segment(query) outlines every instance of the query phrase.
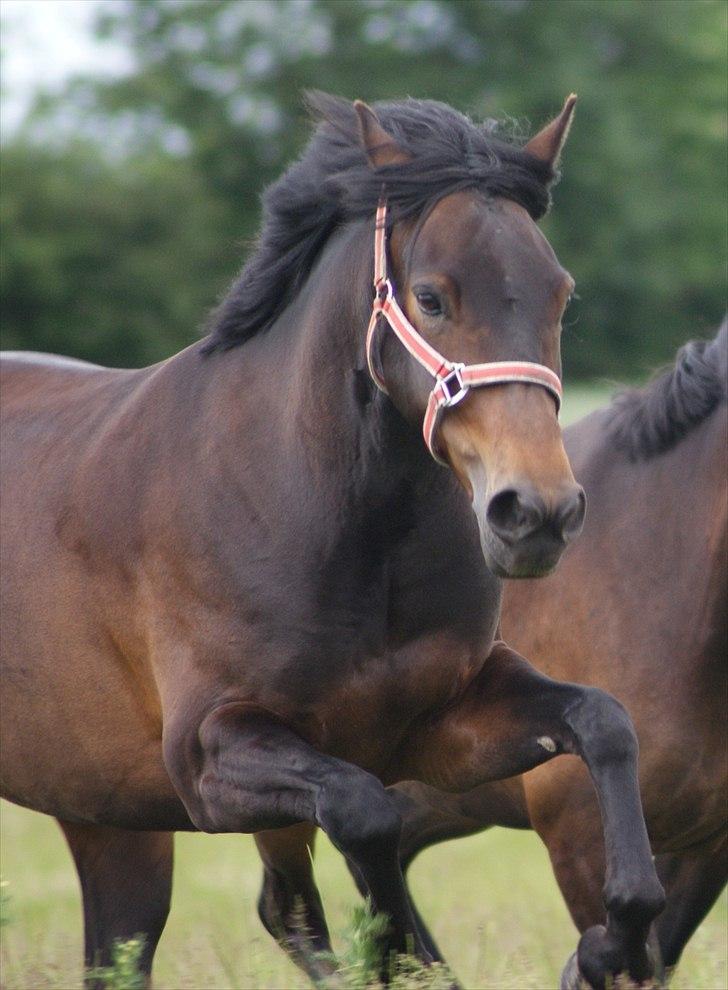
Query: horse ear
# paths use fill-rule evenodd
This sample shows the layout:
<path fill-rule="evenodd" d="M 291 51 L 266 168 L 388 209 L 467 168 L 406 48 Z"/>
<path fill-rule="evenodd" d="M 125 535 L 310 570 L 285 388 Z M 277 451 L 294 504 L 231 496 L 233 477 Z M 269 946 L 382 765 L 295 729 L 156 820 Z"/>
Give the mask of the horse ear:
<path fill-rule="evenodd" d="M 560 114 L 548 124 L 524 146 L 524 150 L 543 162 L 554 170 L 558 164 L 560 154 L 569 132 L 577 99 L 577 95 L 572 93 L 567 98 Z"/>
<path fill-rule="evenodd" d="M 375 112 L 363 101 L 357 100 L 353 104 L 358 117 L 360 138 L 370 164 L 374 168 L 390 165 L 399 164 L 409 161 L 410 157 L 383 128 Z"/>

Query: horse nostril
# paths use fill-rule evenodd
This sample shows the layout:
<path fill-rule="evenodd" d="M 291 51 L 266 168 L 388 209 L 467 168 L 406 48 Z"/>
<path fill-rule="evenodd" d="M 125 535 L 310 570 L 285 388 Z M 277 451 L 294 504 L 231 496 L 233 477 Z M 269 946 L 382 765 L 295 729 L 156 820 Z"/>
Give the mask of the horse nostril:
<path fill-rule="evenodd" d="M 518 542 L 542 526 L 545 518 L 545 506 L 538 495 L 512 489 L 506 489 L 493 496 L 487 508 L 486 517 L 491 529 L 506 543 Z"/>
<path fill-rule="evenodd" d="M 579 487 L 561 504 L 556 515 L 556 521 L 565 542 L 569 542 L 578 536 L 582 528 L 586 510 L 586 498 L 583 488 Z"/>

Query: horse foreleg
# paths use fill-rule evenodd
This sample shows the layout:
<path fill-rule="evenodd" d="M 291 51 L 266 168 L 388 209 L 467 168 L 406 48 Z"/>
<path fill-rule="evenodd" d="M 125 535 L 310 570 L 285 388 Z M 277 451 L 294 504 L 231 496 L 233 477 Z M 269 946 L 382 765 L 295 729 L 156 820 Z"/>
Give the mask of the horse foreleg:
<path fill-rule="evenodd" d="M 618 973 L 625 972 L 638 983 L 652 976 L 653 967 L 646 945 L 650 924 L 664 905 L 664 894 L 653 865 L 637 782 L 637 741 L 626 710 L 611 696 L 597 689 L 553 681 L 534 670 L 529 663 L 503 643 L 496 643 L 484 666 L 457 701 L 419 727 L 410 738 L 396 771 L 404 778 L 420 779 L 443 790 L 466 791 L 484 782 L 523 773 L 561 753 L 576 753 L 588 767 L 600 803 L 606 855 L 606 880 L 603 893 L 608 925 L 592 927 L 583 934 L 577 950 L 580 973 L 595 990 L 602 990 Z"/>
<path fill-rule="evenodd" d="M 273 716 L 247 707 L 242 703 L 229 703 L 210 712 L 198 726 L 171 726 L 165 740 L 165 758 L 170 775 L 196 827 L 209 832 L 259 832 L 306 822 L 322 827 L 338 850 L 354 863 L 371 895 L 374 912 L 388 916 L 389 925 L 381 944 L 384 969 L 388 969 L 390 953 L 413 952 L 429 962 L 415 925 L 399 865 L 398 847 L 401 822 L 392 802 L 378 778 L 344 761 L 319 752 Z"/>
<path fill-rule="evenodd" d="M 255 841 L 264 866 L 263 882 L 258 903 L 258 913 L 264 926 L 296 963 L 318 983 L 335 970 L 326 920 L 320 896 L 313 875 L 312 861 L 316 830 L 315 825 L 305 822 L 291 827 L 255 833 Z"/>
<path fill-rule="evenodd" d="M 597 828 L 595 809 L 591 807 L 581 779 L 573 770 L 564 781 L 538 781 L 535 787 L 526 788 L 535 825 L 548 847 L 557 880 L 576 923 L 581 930 L 601 919 L 604 913 L 599 894 L 600 879 L 604 871 L 604 845 Z M 655 862 L 658 875 L 665 888 L 666 902 L 664 910 L 655 920 L 650 941 L 659 967 L 658 977 L 667 982 L 678 962 L 685 946 L 714 903 L 728 880 L 728 838 L 724 835 L 683 852 L 656 855 Z M 575 967 L 572 961 L 572 980 L 565 979 L 565 985 L 578 985 Z M 574 848 L 573 833 L 579 834 L 578 848 Z M 542 798 L 548 792 L 548 808 Z"/>
<path fill-rule="evenodd" d="M 472 835 L 495 825 L 522 829 L 530 826 L 527 814 L 521 781 L 521 777 L 488 783 L 462 794 L 445 793 L 419 781 L 406 781 L 389 789 L 402 819 L 402 833 L 400 843 L 400 860 L 406 883 L 409 868 L 420 852 L 433 845 L 448 840 Z M 413 910 L 425 944 L 434 959 L 442 959 L 437 946 L 421 917 L 413 900 Z"/>
<path fill-rule="evenodd" d="M 607 920 L 602 891 L 605 873 L 605 848 L 599 805 L 586 768 L 575 758 L 568 755 L 565 759 L 547 764 L 525 775 L 523 779 L 529 813 L 534 827 L 547 847 L 555 877 L 571 915 L 580 932 L 606 924 Z M 561 986 L 568 989 L 581 986 L 576 952 L 569 960 L 562 975 Z M 655 981 L 664 980 L 664 971 L 653 925 L 649 940 Z"/>
<path fill-rule="evenodd" d="M 410 867 L 420 852 L 434 844 L 451 839 L 472 835 L 493 823 L 476 820 L 471 816 L 465 806 L 467 802 L 464 795 L 444 793 L 418 781 L 407 781 L 388 789 L 402 820 L 402 831 L 400 841 L 400 862 L 409 893 L 407 876 Z M 434 960 L 443 962 L 443 957 L 433 936 L 421 916 L 410 893 L 412 909 L 423 943 Z M 363 894 L 362 886 L 359 881 L 358 885 Z"/>
<path fill-rule="evenodd" d="M 402 832 L 400 840 L 400 863 L 414 919 L 422 942 L 433 961 L 443 962 L 443 957 L 433 937 L 422 918 L 411 895 L 407 881 L 407 870 L 412 861 L 420 850 L 431 843 L 427 842 L 418 843 L 418 839 L 426 830 L 429 834 L 428 826 L 434 816 L 431 809 L 424 803 L 412 799 L 409 795 L 408 788 L 420 788 L 424 791 L 432 789 L 413 781 L 406 784 L 388 789 L 388 793 L 395 805 L 402 819 Z M 352 862 L 347 859 L 347 865 L 360 893 L 364 897 L 369 897 L 369 892 L 363 879 Z M 452 795 L 439 795 L 444 798 L 451 798 Z M 455 831 L 453 835 L 461 835 L 460 831 Z M 405 847 L 405 836 L 409 839 Z M 448 834 L 441 837 L 447 838 L 452 836 Z"/>
<path fill-rule="evenodd" d="M 114 943 L 142 936 L 143 942 L 138 967 L 149 985 L 153 957 L 168 916 L 171 893 L 173 862 L 173 833 L 130 831 L 106 826 L 76 824 L 58 820 L 73 855 L 81 886 L 84 918 L 85 964 L 89 972 L 86 981 L 88 987 L 105 987 L 109 981 L 93 974 L 94 969 L 111 965 Z"/>

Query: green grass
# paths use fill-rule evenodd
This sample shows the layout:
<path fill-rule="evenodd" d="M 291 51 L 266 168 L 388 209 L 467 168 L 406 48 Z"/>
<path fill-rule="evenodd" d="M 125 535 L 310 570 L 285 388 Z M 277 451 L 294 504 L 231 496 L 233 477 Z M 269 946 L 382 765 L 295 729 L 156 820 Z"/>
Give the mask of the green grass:
<path fill-rule="evenodd" d="M 425 852 L 410 871 L 414 895 L 455 973 L 469 990 L 535 990 L 557 986 L 561 967 L 578 940 L 552 876 L 546 854 L 535 834 L 495 829 L 475 837 L 447 843 Z M 262 869 L 250 836 L 178 834 L 176 838 L 176 868 L 171 916 L 156 957 L 155 986 L 164 990 L 307 988 L 303 975 L 290 964 L 259 923 L 255 906 Z M 9 918 L 2 930 L 2 986 L 9 990 L 69 990 L 81 985 L 82 919 L 77 879 L 60 831 L 50 818 L 2 803 L 0 854 Z M 724 895 L 689 946 L 673 985 L 679 990 L 725 990 L 728 970 L 727 903 Z M 315 868 L 338 949 L 359 899 L 337 852 L 325 840 L 319 842 Z"/>

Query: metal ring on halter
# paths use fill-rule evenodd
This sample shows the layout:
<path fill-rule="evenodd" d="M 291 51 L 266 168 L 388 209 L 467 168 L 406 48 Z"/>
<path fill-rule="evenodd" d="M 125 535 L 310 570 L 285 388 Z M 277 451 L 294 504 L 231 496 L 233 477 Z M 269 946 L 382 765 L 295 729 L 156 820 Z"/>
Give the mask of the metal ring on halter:
<path fill-rule="evenodd" d="M 444 391 L 445 399 L 441 404 L 444 407 L 449 408 L 454 406 L 460 402 L 467 394 L 471 386 L 465 383 L 462 374 L 466 365 L 459 363 L 454 365 L 451 371 L 445 376 L 439 379 L 437 384 Z M 451 387 L 451 382 L 454 380 L 458 390 L 454 392 Z"/>

